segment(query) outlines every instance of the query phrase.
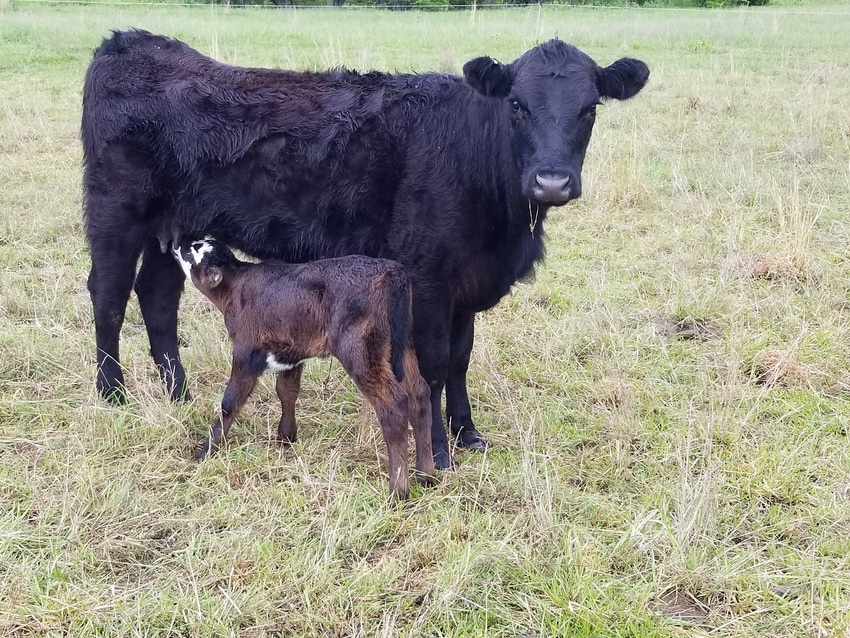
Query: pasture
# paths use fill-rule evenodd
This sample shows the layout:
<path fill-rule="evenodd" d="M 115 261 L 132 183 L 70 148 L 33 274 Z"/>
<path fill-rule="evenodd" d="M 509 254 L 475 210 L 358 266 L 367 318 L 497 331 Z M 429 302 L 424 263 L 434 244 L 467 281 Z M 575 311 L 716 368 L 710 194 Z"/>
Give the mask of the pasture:
<path fill-rule="evenodd" d="M 526 636 L 794 636 L 824 638 L 850 636 L 850 52 L 847 4 L 732 11 L 548 8 L 440 13 L 134 6 L 68 6 L 0 3 L 0 632 L 16 636 Z M 493 311 L 480 316 L 469 379 L 475 421 L 492 446 L 486 455 L 458 452 L 459 466 L 400 506 L 386 500 L 385 449 L 373 414 L 335 361 L 308 363 L 299 403 L 300 439 L 289 451 L 271 446 L 280 412 L 271 375 L 258 387 L 220 455 L 197 465 L 191 455 L 213 420 L 229 370 L 229 348 L 220 315 L 197 290 L 189 289 L 180 307 L 180 333 L 193 401 L 172 406 L 159 385 L 134 297 L 121 335 L 130 404 L 107 406 L 94 389 L 94 331 L 86 283 L 89 265 L 81 218 L 79 129 L 82 80 L 93 51 L 110 29 L 133 26 L 174 36 L 223 61 L 240 65 L 459 72 L 464 61 L 485 53 L 509 62 L 537 42 L 558 34 L 606 65 L 625 54 L 645 60 L 653 72 L 646 89 L 633 100 L 600 108 L 584 171 L 584 197 L 548 216 L 547 262 Z"/>

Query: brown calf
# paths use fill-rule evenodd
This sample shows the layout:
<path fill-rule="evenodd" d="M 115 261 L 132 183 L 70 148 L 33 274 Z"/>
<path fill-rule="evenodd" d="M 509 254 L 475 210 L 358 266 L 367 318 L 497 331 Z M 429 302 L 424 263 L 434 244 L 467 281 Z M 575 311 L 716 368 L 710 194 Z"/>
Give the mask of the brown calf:
<path fill-rule="evenodd" d="M 199 460 L 216 451 L 263 371 L 277 372 L 276 390 L 283 409 L 277 433 L 281 442 L 292 442 L 296 439 L 295 403 L 299 393 L 303 362 L 309 358 L 335 356 L 377 413 L 388 452 L 390 492 L 397 499 L 409 497 L 407 422 L 412 426 L 415 442 L 417 476 L 424 482 L 431 482 L 435 473 L 431 441 L 430 389 L 420 375 L 413 346 L 410 289 L 402 267 L 394 261 L 355 256 L 321 260 L 301 265 L 278 262 L 249 263 L 238 260 L 226 246 L 212 239 L 187 244 L 174 251 L 189 279 L 222 311 L 233 348 L 231 374 L 221 404 L 221 412 L 198 456 Z"/>

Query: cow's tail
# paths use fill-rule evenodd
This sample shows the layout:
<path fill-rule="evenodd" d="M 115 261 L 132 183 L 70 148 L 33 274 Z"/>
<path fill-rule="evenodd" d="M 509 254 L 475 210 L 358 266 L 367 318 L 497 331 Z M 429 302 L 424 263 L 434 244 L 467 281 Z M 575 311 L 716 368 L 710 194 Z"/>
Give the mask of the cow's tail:
<path fill-rule="evenodd" d="M 388 314 L 390 333 L 390 356 L 391 364 L 394 375 L 399 382 L 403 381 L 405 374 L 404 365 L 405 353 L 410 344 L 409 342 L 412 325 L 411 314 L 411 300 L 410 287 L 405 273 L 399 265 L 391 268 L 387 279 L 388 305 Z"/>

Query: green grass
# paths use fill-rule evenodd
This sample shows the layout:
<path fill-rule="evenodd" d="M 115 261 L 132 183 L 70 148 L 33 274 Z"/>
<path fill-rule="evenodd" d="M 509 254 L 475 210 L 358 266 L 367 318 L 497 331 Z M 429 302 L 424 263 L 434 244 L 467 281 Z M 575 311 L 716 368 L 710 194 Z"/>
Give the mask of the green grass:
<path fill-rule="evenodd" d="M 448 13 L 40 5 L 9 3 L 0 12 L 0 510 L 0 633 L 23 636 L 763 636 L 844 637 L 850 635 L 850 223 L 850 47 L 850 17 L 831 5 L 714 12 L 545 8 Z M 228 371 L 228 348 L 219 314 L 194 290 L 183 299 L 180 328 L 194 401 L 170 406 L 154 373 L 137 304 L 131 299 L 121 350 L 132 403 L 122 408 L 106 406 L 94 392 L 94 331 L 85 283 L 89 264 L 81 225 L 79 120 L 82 79 L 93 49 L 110 29 L 129 25 L 171 34 L 227 62 L 249 65 L 458 71 L 467 58 L 486 53 L 509 61 L 536 42 L 558 33 L 606 64 L 624 55 L 640 56 L 653 68 L 650 84 L 635 100 L 601 108 L 585 171 L 585 197 L 549 216 L 547 261 L 536 277 L 479 319 L 469 384 L 475 419 L 493 446 L 487 455 L 459 454 L 460 467 L 403 505 L 388 504 L 382 445 L 372 414 L 333 361 L 310 363 L 299 407 L 301 438 L 293 451 L 270 446 L 279 413 L 272 385 L 264 381 L 220 456 L 196 466 L 190 454 L 212 420 Z M 674 331 L 687 326 L 707 327 L 703 337 L 682 339 Z"/>

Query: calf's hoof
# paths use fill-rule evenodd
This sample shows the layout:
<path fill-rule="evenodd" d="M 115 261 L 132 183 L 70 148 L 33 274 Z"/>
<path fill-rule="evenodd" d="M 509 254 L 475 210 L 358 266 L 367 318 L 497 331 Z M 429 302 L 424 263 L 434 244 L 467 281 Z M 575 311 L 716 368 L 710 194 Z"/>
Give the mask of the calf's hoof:
<path fill-rule="evenodd" d="M 436 475 L 418 471 L 414 471 L 414 480 L 420 485 L 424 487 L 430 487 L 436 484 L 437 480 Z"/>
<path fill-rule="evenodd" d="M 410 495 L 410 489 L 409 480 L 407 480 L 407 475 L 403 479 L 396 482 L 391 482 L 390 487 L 390 498 L 391 502 L 399 502 L 408 500 Z"/>
<path fill-rule="evenodd" d="M 297 437 L 297 427 L 295 422 L 285 418 L 283 418 L 279 423 L 277 431 L 277 435 L 278 441 L 281 446 L 294 444 Z"/>
<path fill-rule="evenodd" d="M 460 431 L 456 433 L 456 438 L 458 446 L 475 452 L 484 453 L 487 448 L 487 444 L 478 431 L 473 427 L 467 426 L 460 429 Z"/>

